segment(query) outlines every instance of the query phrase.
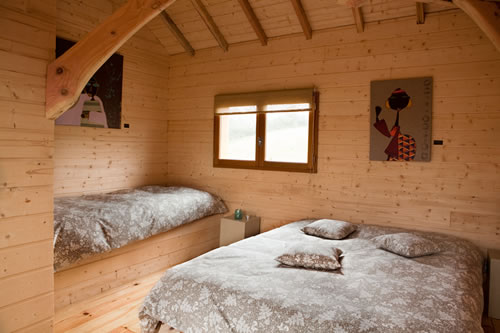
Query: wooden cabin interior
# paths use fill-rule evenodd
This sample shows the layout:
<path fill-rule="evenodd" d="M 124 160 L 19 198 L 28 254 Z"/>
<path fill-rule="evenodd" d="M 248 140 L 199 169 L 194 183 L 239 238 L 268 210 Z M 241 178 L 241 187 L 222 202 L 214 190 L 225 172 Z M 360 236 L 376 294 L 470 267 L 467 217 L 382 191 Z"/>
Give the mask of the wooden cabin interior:
<path fill-rule="evenodd" d="M 137 311 L 147 293 L 168 268 L 218 248 L 222 212 L 90 258 L 85 258 L 54 273 L 54 199 L 99 194 L 151 185 L 186 186 L 220 196 L 231 214 L 237 209 L 260 218 L 261 233 L 304 219 L 334 219 L 357 224 L 399 228 L 450 235 L 474 243 L 484 255 L 500 248 L 500 2 L 495 0 L 399 0 L 1 0 L 0 11 L 0 332 L 141 332 Z M 214 98 L 218 95 L 311 88 L 319 94 L 313 166 L 308 172 L 266 170 L 262 168 L 219 167 L 214 160 Z M 371 81 L 432 76 L 432 129 L 429 161 L 377 161 L 370 159 Z M 81 91 L 100 66 L 115 52 L 123 57 L 123 72 L 120 129 L 56 125 L 54 120 L 74 105 Z M 78 44 L 56 60 L 56 36 Z M 500 332 L 500 320 L 483 314 L 484 332 Z M 484 296 L 491 290 L 500 291 L 499 275 L 485 284 Z M 486 309 L 491 296 L 483 301 Z"/>

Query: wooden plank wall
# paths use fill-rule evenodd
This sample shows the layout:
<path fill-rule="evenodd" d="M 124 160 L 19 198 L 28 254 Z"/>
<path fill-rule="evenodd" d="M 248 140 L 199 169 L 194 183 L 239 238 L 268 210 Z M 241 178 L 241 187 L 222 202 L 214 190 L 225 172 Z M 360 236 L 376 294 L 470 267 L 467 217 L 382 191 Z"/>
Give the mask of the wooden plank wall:
<path fill-rule="evenodd" d="M 118 52 L 124 56 L 124 73 L 122 107 L 122 129 L 104 129 L 69 126 L 55 126 L 55 145 L 54 162 L 55 166 L 54 189 L 56 196 L 102 192 L 148 184 L 165 183 L 167 170 L 167 144 L 166 97 L 164 88 L 167 83 L 167 52 L 146 26 L 130 39 Z M 123 3 L 123 1 L 95 0 L 80 2 L 69 0 L 57 0 L 57 35 L 70 40 L 79 40 Z M 129 129 L 123 128 L 124 123 L 131 124 Z"/>
<path fill-rule="evenodd" d="M 197 51 L 195 58 L 184 55 L 171 56 L 167 95 L 168 101 L 168 178 L 170 183 L 189 184 L 220 194 L 229 204 L 231 210 L 240 207 L 262 217 L 262 229 L 267 230 L 298 219 L 323 217 L 341 219 L 361 223 L 397 226 L 450 233 L 470 239 L 484 247 L 500 248 L 500 54 L 472 21 L 459 10 L 429 14 L 424 25 L 416 25 L 415 16 L 368 24 L 364 33 L 358 34 L 352 26 L 315 32 L 313 39 L 307 42 L 302 35 L 271 39 L 268 46 L 262 47 L 255 42 L 232 45 L 226 54 L 216 48 Z M 215 94 L 312 86 L 318 86 L 320 93 L 319 165 L 317 174 L 306 174 L 212 168 L 213 116 L 213 98 Z M 428 163 L 369 162 L 369 85 L 371 80 L 424 76 L 434 76 L 433 139 L 444 139 L 444 146 L 432 146 L 432 161 Z"/>
<path fill-rule="evenodd" d="M 53 306 L 52 240 L 53 234 L 52 214 L 53 176 L 53 122 L 45 119 L 45 88 L 46 66 L 52 60 L 55 43 L 55 0 L 48 0 L 43 2 L 7 0 L 0 2 L 0 269 L 0 332 L 51 332 L 54 313 Z"/>

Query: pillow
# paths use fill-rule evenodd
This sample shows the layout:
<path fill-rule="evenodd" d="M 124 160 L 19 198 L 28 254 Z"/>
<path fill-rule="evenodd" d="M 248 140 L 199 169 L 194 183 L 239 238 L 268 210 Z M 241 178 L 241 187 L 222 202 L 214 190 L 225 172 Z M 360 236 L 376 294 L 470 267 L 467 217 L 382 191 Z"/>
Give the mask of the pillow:
<path fill-rule="evenodd" d="M 303 232 L 309 235 L 316 236 L 329 239 L 333 239 L 337 240 L 342 239 L 346 237 L 357 229 L 356 225 L 348 222 L 326 219 L 321 219 L 309 224 L 302 229 Z"/>
<path fill-rule="evenodd" d="M 430 240 L 411 233 L 398 233 L 394 234 L 389 234 L 380 236 L 373 238 L 378 248 L 406 257 L 411 258 L 434 254 L 440 251 L 439 245 Z"/>
<path fill-rule="evenodd" d="M 303 244 L 296 244 L 289 247 L 284 254 L 276 258 L 277 261 L 287 266 L 298 267 L 321 270 L 330 270 L 328 271 L 339 269 L 341 266 L 339 258 L 342 253 L 341 250 L 330 245 L 318 244 L 313 245 Z"/>

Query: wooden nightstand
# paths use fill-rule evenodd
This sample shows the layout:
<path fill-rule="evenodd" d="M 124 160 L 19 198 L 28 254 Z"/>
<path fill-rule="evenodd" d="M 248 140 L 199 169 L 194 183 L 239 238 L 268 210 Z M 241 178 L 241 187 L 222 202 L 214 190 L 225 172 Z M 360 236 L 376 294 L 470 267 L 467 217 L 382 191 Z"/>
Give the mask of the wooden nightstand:
<path fill-rule="evenodd" d="M 488 316 L 496 319 L 500 319 L 500 250 L 488 250 L 489 274 L 489 295 Z"/>
<path fill-rule="evenodd" d="M 225 217 L 221 218 L 220 231 L 220 246 L 225 246 L 251 236 L 257 235 L 260 231 L 260 217 L 252 216 L 247 220 L 244 215 L 242 220 L 235 220 L 234 215 L 230 215 Z"/>

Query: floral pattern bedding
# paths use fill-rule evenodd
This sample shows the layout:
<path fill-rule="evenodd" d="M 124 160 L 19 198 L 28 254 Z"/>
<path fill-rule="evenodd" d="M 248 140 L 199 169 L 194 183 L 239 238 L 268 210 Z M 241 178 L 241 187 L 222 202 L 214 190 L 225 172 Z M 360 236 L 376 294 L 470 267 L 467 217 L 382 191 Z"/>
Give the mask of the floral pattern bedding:
<path fill-rule="evenodd" d="M 209 193 L 191 188 L 180 187 L 145 186 L 136 189 L 122 190 L 104 194 L 56 198 L 54 204 L 54 270 L 58 271 L 78 261 L 94 254 L 106 252 L 118 248 L 135 241 L 141 240 L 204 217 L 219 213 L 225 213 L 227 208 L 221 199 Z"/>
<path fill-rule="evenodd" d="M 414 232 L 440 244 L 441 253 L 410 259 L 377 248 L 372 238 L 380 235 L 401 232 L 401 229 L 363 225 L 359 225 L 358 230 L 343 240 L 326 240 L 304 234 L 300 229 L 312 221 L 302 221 L 290 224 L 228 246 L 219 248 L 168 270 L 146 297 L 139 315 L 143 333 L 154 333 L 163 322 L 185 333 L 210 332 L 298 332 L 325 332 L 342 333 L 353 332 L 416 333 L 481 332 L 482 294 L 482 254 L 475 246 L 464 240 L 440 234 Z M 313 245 L 326 242 L 343 251 L 342 268 L 331 272 L 282 267 L 276 260 L 292 243 Z"/>

